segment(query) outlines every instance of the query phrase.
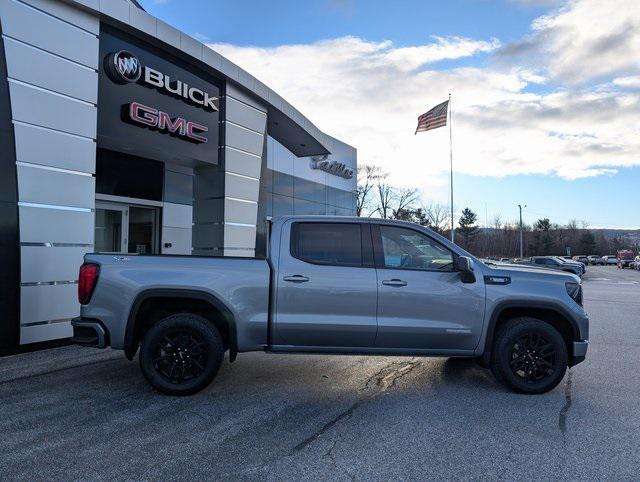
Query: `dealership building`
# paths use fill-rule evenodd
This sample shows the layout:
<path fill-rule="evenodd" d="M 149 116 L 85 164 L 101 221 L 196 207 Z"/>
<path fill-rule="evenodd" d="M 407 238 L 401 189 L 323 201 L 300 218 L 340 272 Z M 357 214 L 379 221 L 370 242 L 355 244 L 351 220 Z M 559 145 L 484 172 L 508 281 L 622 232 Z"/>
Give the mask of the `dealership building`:
<path fill-rule="evenodd" d="M 79 266 L 86 252 L 105 252 L 120 255 L 154 254 L 255 257 L 264 255 L 266 219 L 271 216 L 291 214 L 351 215 L 355 212 L 356 149 L 322 132 L 276 92 L 218 53 L 144 11 L 134 0 L 0 0 L 0 292 L 0 349 L 71 337 L 70 320 L 80 313 L 76 292 Z"/>

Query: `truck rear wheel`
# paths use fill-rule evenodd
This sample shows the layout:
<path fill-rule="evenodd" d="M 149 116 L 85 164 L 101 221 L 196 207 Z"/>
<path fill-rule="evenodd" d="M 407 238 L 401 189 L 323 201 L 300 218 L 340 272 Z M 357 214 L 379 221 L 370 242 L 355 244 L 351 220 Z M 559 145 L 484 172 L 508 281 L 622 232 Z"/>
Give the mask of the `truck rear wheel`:
<path fill-rule="evenodd" d="M 568 359 L 567 346 L 561 334 L 551 325 L 539 319 L 526 317 L 509 320 L 501 326 L 494 342 L 491 358 L 491 369 L 497 380 L 515 392 L 529 394 L 538 394 L 548 392 L 557 386 L 563 378 L 567 369 Z"/>
<path fill-rule="evenodd" d="M 224 349 L 221 337 L 215 326 L 203 317 L 192 314 L 185 313 L 172 315 L 153 325 L 143 338 L 139 359 L 142 372 L 151 385 L 162 393 L 173 395 L 188 395 L 193 394 L 208 386 L 217 374 L 224 357 Z"/>

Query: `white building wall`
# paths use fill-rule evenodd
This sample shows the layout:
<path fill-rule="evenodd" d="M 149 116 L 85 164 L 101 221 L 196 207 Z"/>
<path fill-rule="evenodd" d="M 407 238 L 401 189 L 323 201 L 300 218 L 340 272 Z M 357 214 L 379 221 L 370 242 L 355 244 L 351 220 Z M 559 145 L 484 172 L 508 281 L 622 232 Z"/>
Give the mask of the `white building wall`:
<path fill-rule="evenodd" d="M 228 79 L 225 96 L 222 100 L 226 113 L 224 138 L 220 147 L 224 164 L 213 169 L 203 178 L 202 189 L 193 191 L 193 207 L 166 199 L 163 205 L 162 239 L 171 241 L 171 247 L 161 246 L 162 253 L 189 254 L 193 248 L 206 248 L 202 253 L 232 256 L 251 256 L 255 255 L 256 229 L 262 158 L 266 150 L 267 110 L 274 108 L 297 122 L 300 127 L 326 148 L 340 147 L 273 91 L 234 64 L 190 37 L 123 0 L 0 0 L 0 5 L 16 148 L 21 246 L 21 296 L 20 343 L 24 344 L 71 336 L 70 319 L 80 314 L 76 297 L 78 268 L 84 254 L 94 250 L 96 140 L 98 87 L 100 15 L 125 23 L 207 64 Z M 309 169 L 307 160 L 298 158 L 289 173 L 298 177 L 313 179 L 350 191 L 349 183 Z M 198 204 L 209 208 L 198 212 Z"/>
<path fill-rule="evenodd" d="M 225 113 L 224 128 L 224 136 L 221 146 L 223 153 L 223 166 L 197 170 L 194 211 L 194 253 L 200 254 L 255 257 L 256 228 L 262 156 L 265 149 L 267 112 L 266 107 L 230 84 L 227 83 L 225 97 L 221 99 Z"/>
<path fill-rule="evenodd" d="M 57 0 L 0 0 L 0 5 L 16 144 L 21 250 L 21 295 L 20 344 L 72 336 L 69 320 L 79 314 L 77 299 L 77 273 L 84 254 L 93 250 L 95 193 L 95 165 L 97 110 L 97 84 L 99 19 Z"/>

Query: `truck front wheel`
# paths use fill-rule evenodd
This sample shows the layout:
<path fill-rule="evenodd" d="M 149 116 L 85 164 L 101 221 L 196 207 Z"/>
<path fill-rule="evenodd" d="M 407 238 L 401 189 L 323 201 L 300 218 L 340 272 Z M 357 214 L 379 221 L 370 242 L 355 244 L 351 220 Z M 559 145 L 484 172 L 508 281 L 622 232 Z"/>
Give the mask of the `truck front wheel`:
<path fill-rule="evenodd" d="M 142 372 L 151 385 L 162 393 L 173 395 L 189 395 L 197 392 L 208 386 L 217 374 L 224 357 L 224 349 L 221 337 L 215 326 L 203 317 L 187 313 L 182 313 L 169 316 L 155 324 L 148 330 L 143 339 L 139 359 Z"/>
<path fill-rule="evenodd" d="M 548 392 L 557 386 L 563 378 L 567 368 L 568 356 L 566 343 L 559 331 L 551 325 L 535 318 L 524 317 L 510 320 L 501 326 L 495 340 L 491 357 L 491 369 L 497 380 L 515 392 L 529 394 L 538 394 Z"/>

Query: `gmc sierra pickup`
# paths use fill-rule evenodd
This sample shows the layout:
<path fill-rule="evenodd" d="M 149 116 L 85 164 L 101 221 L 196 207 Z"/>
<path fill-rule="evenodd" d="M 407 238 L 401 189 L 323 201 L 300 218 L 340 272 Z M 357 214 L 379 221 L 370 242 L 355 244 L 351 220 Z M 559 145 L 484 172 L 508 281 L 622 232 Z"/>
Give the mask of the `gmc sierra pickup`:
<path fill-rule="evenodd" d="M 88 254 L 80 270 L 79 293 L 81 316 L 72 322 L 76 344 L 123 349 L 130 360 L 139 352 L 139 362 L 144 376 L 160 392 L 177 395 L 195 394 L 214 379 L 227 350 L 232 363 L 238 353 L 251 351 L 350 354 L 471 357 L 490 368 L 498 380 L 511 389 L 523 393 L 541 393 L 552 389 L 561 381 L 567 368 L 584 360 L 588 344 L 588 318 L 582 307 L 582 289 L 579 278 L 573 274 L 509 265 L 489 266 L 429 229 L 411 223 L 363 218 L 316 216 L 279 217 L 271 223 L 266 259 L 218 257 Z"/>

